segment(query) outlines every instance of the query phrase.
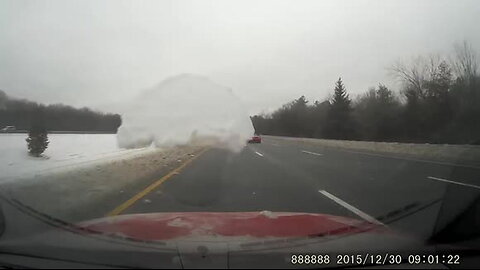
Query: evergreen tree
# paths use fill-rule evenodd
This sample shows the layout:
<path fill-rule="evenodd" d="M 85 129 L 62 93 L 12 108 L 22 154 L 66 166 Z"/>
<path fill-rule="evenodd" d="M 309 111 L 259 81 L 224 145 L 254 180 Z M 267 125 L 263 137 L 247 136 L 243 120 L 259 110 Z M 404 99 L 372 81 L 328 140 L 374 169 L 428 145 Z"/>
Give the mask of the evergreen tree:
<path fill-rule="evenodd" d="M 340 77 L 336 83 L 336 85 L 334 91 L 334 96 L 332 102 L 332 108 L 337 108 L 341 110 L 349 110 L 350 108 L 351 101 L 349 97 L 348 93 L 347 93 L 341 78 Z"/>
<path fill-rule="evenodd" d="M 352 110 L 351 101 L 343 83 L 340 77 L 336 84 L 336 85 L 328 114 L 328 119 L 327 136 L 331 138 L 338 139 L 350 139 L 354 138 L 354 124 L 353 119 L 351 114 Z"/>
<path fill-rule="evenodd" d="M 38 157 L 47 149 L 49 143 L 47 131 L 45 128 L 38 126 L 33 126 L 29 131 L 28 138 L 26 139 L 29 153 L 33 156 Z"/>

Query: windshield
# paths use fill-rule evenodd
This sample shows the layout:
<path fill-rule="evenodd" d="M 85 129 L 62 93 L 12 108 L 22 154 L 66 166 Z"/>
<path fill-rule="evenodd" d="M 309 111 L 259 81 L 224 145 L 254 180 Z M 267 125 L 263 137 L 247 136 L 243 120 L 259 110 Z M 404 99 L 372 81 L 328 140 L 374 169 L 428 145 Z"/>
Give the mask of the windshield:
<path fill-rule="evenodd" d="M 344 267 L 400 265 L 407 267 L 480 267 L 480 36 L 480 2 L 467 0 L 455 1 L 301 1 L 279 0 L 241 1 L 61 1 L 0 1 L 0 265 L 12 267 L 62 266 L 68 268 L 95 266 L 116 267 L 210 267 L 229 268 Z"/>

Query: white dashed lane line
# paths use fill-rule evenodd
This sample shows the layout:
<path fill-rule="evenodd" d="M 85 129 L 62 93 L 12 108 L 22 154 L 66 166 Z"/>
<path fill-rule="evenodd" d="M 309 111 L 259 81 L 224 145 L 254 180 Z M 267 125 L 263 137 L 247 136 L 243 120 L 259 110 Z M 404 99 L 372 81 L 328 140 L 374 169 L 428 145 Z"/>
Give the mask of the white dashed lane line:
<path fill-rule="evenodd" d="M 259 153 L 261 152 L 255 151 L 256 154 L 262 157 L 263 157 L 263 154 Z"/>
<path fill-rule="evenodd" d="M 480 189 L 480 186 L 469 184 L 458 182 L 453 181 L 445 179 L 429 176 L 428 179 L 444 182 L 459 185 L 464 186 L 472 188 Z"/>
<path fill-rule="evenodd" d="M 351 205 L 337 197 L 330 193 L 324 190 L 319 190 L 318 192 L 322 194 L 328 198 L 352 212 L 363 219 L 371 223 L 382 225 L 384 225 L 383 223 L 374 218 L 355 207 Z"/>
<path fill-rule="evenodd" d="M 312 152 L 304 150 L 300 151 L 307 154 L 309 154 L 318 156 L 322 156 L 323 154 Z"/>

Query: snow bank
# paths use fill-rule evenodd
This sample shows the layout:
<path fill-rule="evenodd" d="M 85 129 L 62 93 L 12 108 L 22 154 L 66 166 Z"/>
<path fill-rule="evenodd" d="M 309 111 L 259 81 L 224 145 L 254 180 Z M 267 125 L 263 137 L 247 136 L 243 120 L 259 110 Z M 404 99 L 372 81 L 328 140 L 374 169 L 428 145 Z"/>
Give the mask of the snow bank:
<path fill-rule="evenodd" d="M 459 145 L 437 144 L 404 143 L 390 142 L 381 142 L 359 141 L 338 140 L 307 138 L 299 138 L 275 136 L 264 136 L 265 138 L 287 140 L 298 142 L 315 144 L 321 146 L 330 147 L 348 150 L 360 151 L 385 154 L 394 154 L 399 157 L 419 159 L 426 161 L 433 161 L 454 163 L 458 165 L 480 167 L 480 146 L 476 145 Z"/>
<path fill-rule="evenodd" d="M 250 118 L 238 99 L 234 95 L 231 90 L 215 83 L 204 77 L 190 74 L 185 74 L 168 78 L 157 86 L 145 92 L 135 100 L 122 113 L 122 125 L 117 133 L 118 145 L 123 148 L 135 148 L 147 146 L 153 144 L 158 147 L 166 147 L 189 144 L 202 144 L 219 146 L 237 152 L 245 146 L 247 139 L 253 135 L 254 131 Z"/>

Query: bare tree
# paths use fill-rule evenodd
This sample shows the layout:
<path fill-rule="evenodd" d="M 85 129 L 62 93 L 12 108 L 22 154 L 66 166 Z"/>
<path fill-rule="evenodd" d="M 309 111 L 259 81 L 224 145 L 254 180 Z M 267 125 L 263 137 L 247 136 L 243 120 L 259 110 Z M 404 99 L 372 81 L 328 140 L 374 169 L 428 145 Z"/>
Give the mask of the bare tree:
<path fill-rule="evenodd" d="M 404 84 L 404 88 L 409 90 L 415 92 L 417 96 L 421 97 L 425 97 L 425 86 L 426 82 L 430 81 L 435 78 L 439 72 L 439 68 L 441 67 L 441 63 L 444 62 L 443 58 L 437 54 L 433 54 L 427 57 L 422 57 L 420 56 L 413 59 L 407 64 L 401 61 L 397 61 L 390 69 L 390 72 L 393 77 L 397 79 Z"/>
<path fill-rule="evenodd" d="M 454 47 L 454 55 L 455 57 L 452 64 L 456 77 L 464 80 L 468 82 L 474 78 L 478 75 L 478 58 L 476 52 L 472 48 L 470 44 L 465 40 L 462 44 L 456 44 Z"/>
<path fill-rule="evenodd" d="M 425 57 L 421 56 L 414 58 L 407 64 L 400 62 L 395 63 L 390 69 L 391 75 L 403 83 L 403 92 L 404 96 L 414 96 L 417 98 L 423 99 L 429 96 L 435 95 L 435 91 L 439 90 L 437 86 L 441 86 L 448 92 L 452 79 L 451 69 L 446 58 L 438 54 L 431 54 Z"/>
<path fill-rule="evenodd" d="M 421 94 L 423 86 L 422 85 L 425 78 L 426 71 L 423 62 L 423 58 L 418 57 L 409 65 L 405 64 L 404 62 L 398 61 L 395 64 L 394 63 L 390 69 L 392 75 L 406 85 L 406 86 L 411 87 Z"/>

